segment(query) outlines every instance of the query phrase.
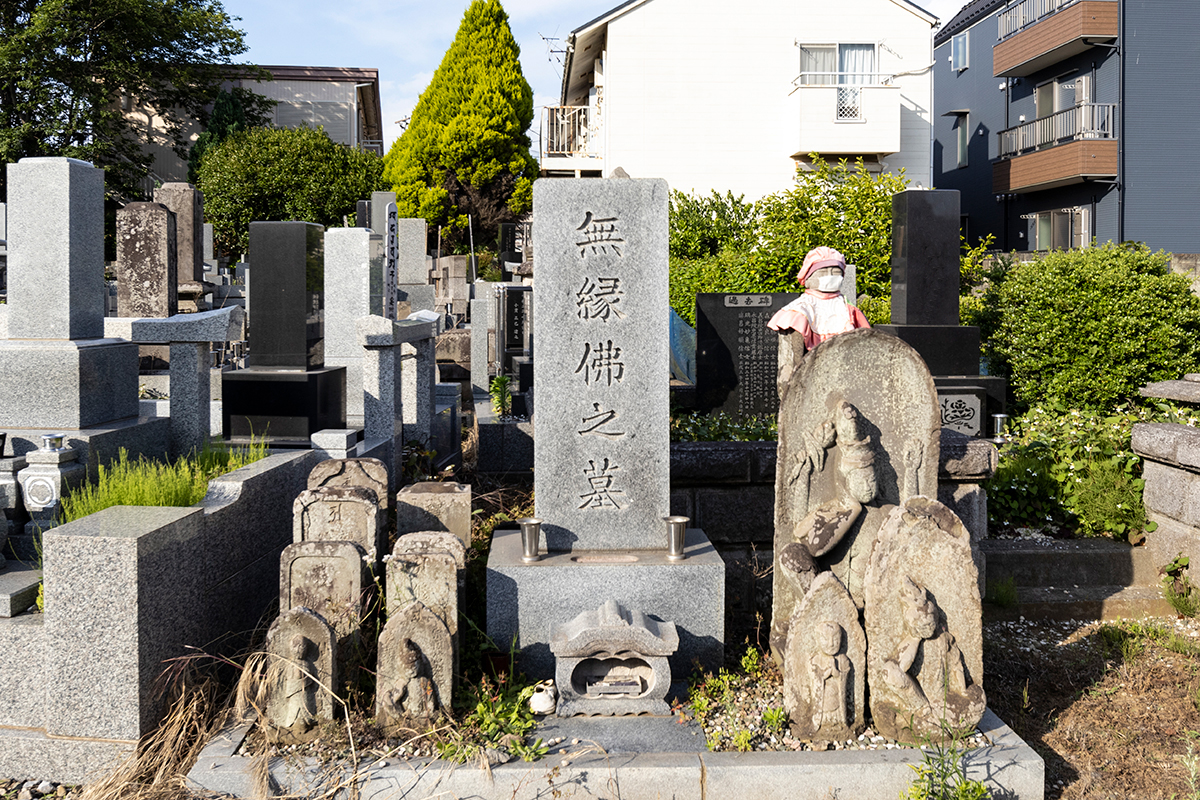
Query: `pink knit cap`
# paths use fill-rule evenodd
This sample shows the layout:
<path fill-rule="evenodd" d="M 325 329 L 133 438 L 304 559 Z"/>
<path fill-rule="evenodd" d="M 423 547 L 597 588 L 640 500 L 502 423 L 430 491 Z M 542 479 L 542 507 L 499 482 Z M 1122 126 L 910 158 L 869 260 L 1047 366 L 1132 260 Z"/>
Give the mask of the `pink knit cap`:
<path fill-rule="evenodd" d="M 802 268 L 797 276 L 798 283 L 803 285 L 811 274 L 818 269 L 833 266 L 840 267 L 844 272 L 846 265 L 845 258 L 841 253 L 831 247 L 819 246 L 810 251 L 805 257 Z"/>

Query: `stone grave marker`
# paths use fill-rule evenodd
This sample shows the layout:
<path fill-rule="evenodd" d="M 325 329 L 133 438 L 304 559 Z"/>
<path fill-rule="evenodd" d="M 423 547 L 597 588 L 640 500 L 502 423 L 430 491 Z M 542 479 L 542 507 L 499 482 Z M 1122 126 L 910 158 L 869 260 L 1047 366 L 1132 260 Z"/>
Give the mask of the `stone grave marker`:
<path fill-rule="evenodd" d="M 457 537 L 464 546 L 470 546 L 471 516 L 471 485 L 451 482 L 424 481 L 404 487 L 397 493 L 396 530 L 397 535 L 423 531 L 446 531 Z"/>
<path fill-rule="evenodd" d="M 174 214 L 165 206 L 158 203 L 134 202 L 117 211 L 117 253 L 118 317 L 168 317 L 178 313 L 178 298 L 175 219 Z"/>
<path fill-rule="evenodd" d="M 117 211 L 117 315 L 121 317 L 170 317 L 179 312 L 178 291 L 176 220 L 174 213 L 160 203 L 134 202 Z M 169 347 L 142 345 L 139 349 L 140 371 L 165 369 L 169 360 Z"/>
<path fill-rule="evenodd" d="M 304 541 L 286 546 L 280 558 L 280 611 L 303 606 L 321 615 L 338 635 L 339 650 L 347 650 L 358 636 L 365 610 L 365 590 L 371 585 L 366 574 L 365 552 L 359 544 L 349 541 Z"/>
<path fill-rule="evenodd" d="M 426 260 L 427 238 L 427 225 L 424 219 L 416 218 L 402 218 L 397 220 L 397 281 L 400 286 L 422 286 L 429 285 L 430 277 Z"/>
<path fill-rule="evenodd" d="M 802 741 L 842 741 L 855 737 L 865 728 L 866 638 L 859 620 L 859 612 L 845 586 L 829 571 L 818 574 L 796 610 L 789 625 L 784 671 L 784 706 L 791 722 L 792 735 Z"/>
<path fill-rule="evenodd" d="M 536 509 L 549 551 L 608 550 L 667 547 L 667 529 L 662 520 L 669 512 L 669 326 L 666 272 L 667 252 L 667 184 L 663 180 L 542 181 L 535 184 L 534 248 L 539 257 L 537 311 L 534 317 L 536 410 L 534 448 Z"/>
<path fill-rule="evenodd" d="M 398 538 L 386 566 L 386 579 L 385 590 L 389 615 L 413 602 L 420 602 L 442 621 L 451 636 L 454 672 L 458 673 L 458 607 L 464 577 L 466 551 L 457 538 L 450 533 L 428 531 L 403 535 Z"/>
<path fill-rule="evenodd" d="M 919 744 L 925 736 L 940 741 L 948 730 L 969 729 L 978 723 L 987 706 L 983 686 L 981 603 L 978 588 L 978 573 L 971 554 L 970 535 L 957 517 L 938 501 L 916 495 L 892 510 L 880 531 L 866 574 L 864 620 L 869 645 L 867 666 L 872 716 L 877 731 L 885 736 Z"/>
<path fill-rule="evenodd" d="M 267 674 L 276 678 L 268 683 L 266 714 L 269 737 L 283 743 L 303 742 L 313 738 L 319 723 L 333 720 L 334 700 L 330 692 L 338 686 L 336 640 L 334 631 L 319 614 L 300 606 L 281 613 L 268 631 L 266 645 L 268 655 Z"/>
<path fill-rule="evenodd" d="M 190 184 L 181 182 L 164 183 L 153 191 L 154 202 L 163 205 L 176 216 L 176 250 L 178 262 L 178 272 L 180 283 L 204 281 L 204 273 L 203 194 Z"/>
<path fill-rule="evenodd" d="M 0 343 L 0 394 L 7 399 L 0 406 L 0 430 L 9 429 L 9 446 L 19 455 L 37 445 L 28 431 L 79 430 L 119 420 L 138 420 L 137 346 L 128 342 L 103 338 L 105 294 L 103 259 L 104 172 L 85 162 L 66 158 L 26 158 L 8 165 L 8 339 Z M 39 392 L 30 392 L 31 382 L 36 382 Z"/>
<path fill-rule="evenodd" d="M 451 707 L 453 674 L 453 650 L 450 635 L 441 620 L 420 602 L 413 602 L 389 617 L 379 638 L 378 649 L 375 714 L 377 723 L 385 730 L 392 730 L 406 720 L 431 717 L 437 710 Z"/>
<path fill-rule="evenodd" d="M 705 412 L 722 411 L 738 419 L 759 414 L 775 414 L 779 408 L 776 384 L 778 336 L 765 325 L 773 314 L 800 295 L 796 293 L 740 294 L 699 293 L 696 297 L 696 410 Z"/>
<path fill-rule="evenodd" d="M 325 487 L 340 487 L 355 486 L 367 488 L 374 491 L 381 508 L 385 511 L 389 508 L 388 477 L 387 468 L 381 460 L 373 458 L 350 458 L 346 459 L 329 459 L 318 463 L 309 474 L 307 488 L 314 489 Z"/>
<path fill-rule="evenodd" d="M 325 237 L 325 272 L 323 357 L 325 366 L 346 368 L 346 392 L 347 422 L 352 426 L 361 425 L 363 413 L 362 350 L 358 343 L 356 323 L 359 318 L 370 315 L 393 317 L 384 311 L 389 301 L 384 263 L 384 239 L 364 228 L 329 229 Z M 390 301 L 394 307 L 394 289 Z"/>
<path fill-rule="evenodd" d="M 351 541 L 361 546 L 373 564 L 381 560 L 386 515 L 381 512 L 375 492 L 367 488 L 355 486 L 327 487 L 300 492 L 293 504 L 293 541 Z"/>

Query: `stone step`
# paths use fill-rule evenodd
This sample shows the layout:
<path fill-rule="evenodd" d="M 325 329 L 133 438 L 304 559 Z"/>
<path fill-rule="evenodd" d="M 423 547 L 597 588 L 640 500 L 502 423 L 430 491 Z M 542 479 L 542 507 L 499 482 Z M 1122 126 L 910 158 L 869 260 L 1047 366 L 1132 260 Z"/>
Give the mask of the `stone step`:
<path fill-rule="evenodd" d="M 983 604 L 985 621 L 1013 620 L 1022 617 L 1026 619 L 1077 620 L 1100 620 L 1105 621 L 1153 616 L 1174 616 L 1175 612 L 1163 596 L 1158 586 L 1084 585 L 1055 586 L 1048 585 L 1040 587 L 1016 587 L 1017 603 L 1015 607 L 1004 608 L 988 603 Z"/>
<path fill-rule="evenodd" d="M 42 570 L 9 558 L 0 571 L 0 617 L 9 618 L 25 611 L 35 603 L 39 585 L 42 579 Z"/>
<path fill-rule="evenodd" d="M 1074 586 L 1158 586 L 1157 564 L 1148 550 L 1105 539 L 1079 540 L 987 540 L 980 542 L 981 549 L 986 555 L 988 580 L 993 582 L 1011 577 L 1017 587 Z"/>

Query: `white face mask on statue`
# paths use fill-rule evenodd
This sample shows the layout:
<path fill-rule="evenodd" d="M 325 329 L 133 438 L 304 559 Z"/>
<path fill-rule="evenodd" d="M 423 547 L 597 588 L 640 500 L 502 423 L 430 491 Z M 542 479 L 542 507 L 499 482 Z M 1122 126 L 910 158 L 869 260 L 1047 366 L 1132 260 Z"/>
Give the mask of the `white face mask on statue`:
<path fill-rule="evenodd" d="M 830 293 L 840 292 L 843 281 L 843 276 L 839 274 L 831 274 L 817 277 L 815 288 L 819 291 Z"/>

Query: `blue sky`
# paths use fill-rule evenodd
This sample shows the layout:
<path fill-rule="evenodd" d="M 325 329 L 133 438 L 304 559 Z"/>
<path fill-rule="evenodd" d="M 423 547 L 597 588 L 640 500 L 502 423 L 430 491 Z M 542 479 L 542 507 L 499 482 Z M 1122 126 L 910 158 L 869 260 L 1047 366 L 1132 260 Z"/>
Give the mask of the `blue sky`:
<path fill-rule="evenodd" d="M 389 147 L 402 131 L 395 122 L 409 115 L 454 37 L 469 0 L 349 0 L 223 0 L 225 11 L 241 20 L 235 25 L 245 31 L 249 51 L 244 58 L 259 64 L 377 68 L 380 75 L 385 147 Z M 535 108 L 557 104 L 561 75 L 560 58 L 550 49 L 561 49 L 569 32 L 618 5 L 623 0 L 503 0 L 521 50 L 522 70 L 535 91 Z M 917 0 L 918 4 L 947 22 L 967 0 Z M 537 158 L 537 119 L 535 115 L 533 155 Z"/>

